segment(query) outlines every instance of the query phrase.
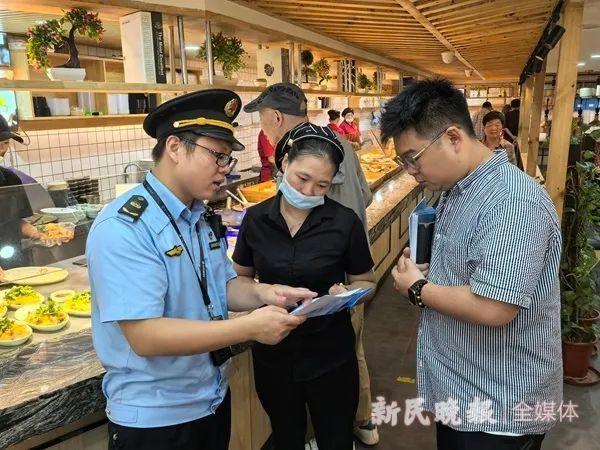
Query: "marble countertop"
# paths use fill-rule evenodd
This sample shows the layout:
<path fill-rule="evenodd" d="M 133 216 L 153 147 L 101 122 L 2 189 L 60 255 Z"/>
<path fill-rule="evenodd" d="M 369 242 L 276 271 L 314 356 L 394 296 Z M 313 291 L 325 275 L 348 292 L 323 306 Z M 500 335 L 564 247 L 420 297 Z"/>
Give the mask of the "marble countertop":
<path fill-rule="evenodd" d="M 386 182 L 377 189 L 373 196 L 373 201 L 367 209 L 367 215 L 368 229 L 372 231 L 393 209 L 397 205 L 404 199 L 408 197 L 410 193 L 418 187 L 418 184 L 412 176 L 405 172 L 401 172 L 400 174 Z"/>
<path fill-rule="evenodd" d="M 104 371 L 93 350 L 90 319 L 71 317 L 68 327 L 56 333 L 34 333 L 32 339 L 25 345 L 12 349 L 0 348 L 0 449 L 33 436 L 40 434 L 77 420 L 103 409 L 105 403 L 101 388 L 101 381 Z M 414 191 L 418 184 L 410 175 L 402 173 L 383 184 L 376 192 L 367 212 L 368 223 L 372 241 L 375 229 L 394 214 L 398 205 Z M 69 271 L 69 277 L 63 282 L 36 288 L 44 295 L 62 289 L 80 290 L 88 287 L 87 269 L 80 266 L 73 265 L 73 261 L 82 257 L 76 257 L 52 265 L 65 268 Z"/>
<path fill-rule="evenodd" d="M 44 433 L 87 416 L 104 408 L 105 401 L 101 391 L 101 381 L 104 370 L 96 356 L 92 345 L 91 334 L 91 323 L 89 318 L 70 317 L 70 323 L 61 331 L 51 333 L 35 332 L 27 344 L 14 348 L 0 348 L 0 449 L 19 442 L 32 436 Z M 76 257 L 52 265 L 69 270 L 67 279 L 59 283 L 35 287 L 38 291 L 47 296 L 52 292 L 63 289 L 83 290 L 88 288 L 87 269 L 71 264 L 82 257 Z M 15 314 L 11 310 L 9 318 Z"/>

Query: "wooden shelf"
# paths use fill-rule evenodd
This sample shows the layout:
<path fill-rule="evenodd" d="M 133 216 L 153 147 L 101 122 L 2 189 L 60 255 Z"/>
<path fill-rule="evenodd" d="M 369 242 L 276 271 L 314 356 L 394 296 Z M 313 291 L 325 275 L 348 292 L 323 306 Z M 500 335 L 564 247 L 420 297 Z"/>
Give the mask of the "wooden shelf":
<path fill-rule="evenodd" d="M 490 97 L 492 96 L 488 97 L 466 97 L 467 100 L 497 100 L 512 99 L 512 97 L 506 96 L 507 97 L 501 96 Z"/>
<path fill-rule="evenodd" d="M 127 115 L 111 115 L 89 116 L 63 116 L 37 117 L 29 119 L 20 119 L 19 126 L 27 132 L 31 131 L 52 130 L 76 128 L 108 127 L 113 126 L 118 126 L 141 125 L 147 114 L 129 114 Z M 309 109 L 308 113 L 322 113 L 328 109 Z M 367 107 L 365 108 L 354 108 L 358 110 L 379 110 L 381 107 Z"/>
<path fill-rule="evenodd" d="M 171 93 L 190 92 L 203 89 L 215 88 L 228 89 L 238 92 L 251 93 L 261 93 L 265 88 L 250 86 L 234 86 L 178 84 L 129 83 L 111 82 L 79 81 L 13 80 L 0 79 L 0 89 L 5 89 L 19 91 L 42 92 L 85 92 L 108 93 Z M 304 93 L 308 95 L 358 97 L 385 97 L 390 95 L 374 94 L 359 94 L 337 91 L 305 90 Z"/>
<path fill-rule="evenodd" d="M 105 61 L 111 63 L 118 63 L 123 64 L 123 58 L 113 57 L 102 57 L 89 55 L 85 55 L 79 54 L 78 57 L 80 61 L 84 61 L 88 60 L 93 61 Z M 49 53 L 48 55 L 50 59 L 56 58 L 57 59 L 64 59 L 65 63 L 69 59 L 70 55 L 61 53 Z"/>
<path fill-rule="evenodd" d="M 21 119 L 19 122 L 20 127 L 26 131 L 53 130 L 59 129 L 78 128 L 103 127 L 112 126 L 125 126 L 142 124 L 146 114 L 131 114 L 127 115 L 112 115 L 90 116 L 65 116 L 41 117 L 30 119 Z"/>

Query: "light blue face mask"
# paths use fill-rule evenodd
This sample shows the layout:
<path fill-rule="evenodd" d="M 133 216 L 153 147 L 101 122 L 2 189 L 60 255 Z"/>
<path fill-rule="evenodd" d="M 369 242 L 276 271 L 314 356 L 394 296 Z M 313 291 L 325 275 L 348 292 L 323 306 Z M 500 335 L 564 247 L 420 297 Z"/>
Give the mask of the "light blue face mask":
<path fill-rule="evenodd" d="M 287 202 L 292 206 L 298 209 L 311 209 L 324 204 L 324 196 L 307 196 L 298 191 L 289 184 L 285 175 L 285 173 L 278 187 L 279 191 L 281 191 Z"/>

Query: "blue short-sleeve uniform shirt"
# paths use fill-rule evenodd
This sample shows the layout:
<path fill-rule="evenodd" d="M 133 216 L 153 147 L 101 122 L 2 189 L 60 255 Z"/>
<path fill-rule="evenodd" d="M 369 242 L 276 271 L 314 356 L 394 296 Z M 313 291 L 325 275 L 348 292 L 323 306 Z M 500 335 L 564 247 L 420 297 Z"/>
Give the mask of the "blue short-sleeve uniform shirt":
<path fill-rule="evenodd" d="M 209 355 L 140 357 L 132 350 L 118 324 L 122 320 L 136 320 L 165 317 L 193 320 L 209 320 L 194 267 L 169 219 L 141 184 L 109 204 L 96 219 L 89 234 L 86 253 L 89 267 L 89 276 L 92 295 L 92 331 L 95 350 L 106 371 L 103 382 L 103 391 L 107 399 L 106 413 L 110 420 L 120 425 L 143 428 L 166 426 L 192 421 L 213 413 L 220 404 L 227 392 L 227 363 L 218 368 L 211 362 Z M 227 318 L 226 284 L 236 275 L 226 253 L 226 241 L 222 238 L 219 248 L 210 249 L 215 236 L 203 217 L 205 205 L 197 200 L 189 209 L 150 172 L 146 178 L 174 218 L 198 269 L 201 261 L 200 244 L 205 257 L 208 291 L 216 314 Z M 147 207 L 137 220 L 118 211 L 132 195 L 142 196 L 149 202 Z"/>

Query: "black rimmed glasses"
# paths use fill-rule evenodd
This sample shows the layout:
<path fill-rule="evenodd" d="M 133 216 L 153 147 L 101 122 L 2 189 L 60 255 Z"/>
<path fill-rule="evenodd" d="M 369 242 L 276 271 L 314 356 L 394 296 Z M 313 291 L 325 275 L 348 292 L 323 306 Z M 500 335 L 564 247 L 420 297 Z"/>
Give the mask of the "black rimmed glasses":
<path fill-rule="evenodd" d="M 225 153 L 217 152 L 209 148 L 199 144 L 190 140 L 185 141 L 194 145 L 202 148 L 208 151 L 216 158 L 216 165 L 223 168 L 228 167 L 232 167 L 238 160 L 230 155 Z"/>
<path fill-rule="evenodd" d="M 429 148 L 446 133 L 447 129 L 445 129 L 437 135 L 431 142 L 414 154 L 406 154 L 394 157 L 394 161 L 404 168 L 410 167 L 410 168 L 418 170 L 419 169 L 419 165 L 418 161 L 424 152 Z"/>

